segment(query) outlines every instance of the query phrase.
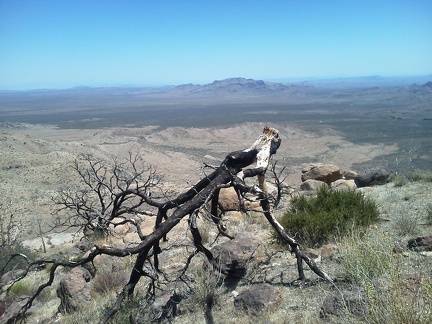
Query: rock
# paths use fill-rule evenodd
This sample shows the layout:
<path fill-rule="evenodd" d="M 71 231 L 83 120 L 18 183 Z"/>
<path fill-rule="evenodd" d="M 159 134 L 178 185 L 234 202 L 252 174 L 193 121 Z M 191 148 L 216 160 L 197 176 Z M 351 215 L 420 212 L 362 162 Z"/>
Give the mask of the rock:
<path fill-rule="evenodd" d="M 111 230 L 112 229 L 114 235 L 122 236 L 134 231 L 135 229 L 136 231 L 135 226 L 134 226 L 129 223 L 126 223 L 116 226 L 110 225 Z M 113 224 L 119 224 L 124 220 L 121 218 L 114 218 L 112 221 Z"/>
<path fill-rule="evenodd" d="M 333 182 L 331 184 L 331 188 L 337 190 L 353 190 L 357 188 L 357 187 L 354 180 L 348 180 L 340 179 Z"/>
<path fill-rule="evenodd" d="M 179 305 L 183 297 L 175 292 L 171 294 L 165 294 L 161 296 L 157 297 L 150 307 L 150 311 L 156 316 L 153 317 L 159 320 L 163 320 L 167 322 L 171 322 L 174 317 L 178 315 L 179 311 Z"/>
<path fill-rule="evenodd" d="M 301 181 L 305 181 L 309 179 L 318 180 L 322 181 L 328 184 L 337 180 L 341 178 L 341 174 L 340 170 L 337 166 L 329 164 L 325 164 L 317 163 L 318 164 L 313 164 L 303 168 L 302 172 Z"/>
<path fill-rule="evenodd" d="M 64 313 L 70 313 L 76 311 L 80 306 L 82 304 L 91 300 L 90 289 L 90 285 L 91 275 L 89 271 L 81 267 L 74 268 L 61 279 L 57 291 L 57 295 L 61 300 L 59 308 L 59 312 Z"/>
<path fill-rule="evenodd" d="M 382 185 L 387 183 L 390 182 L 394 174 L 385 169 L 370 169 L 372 170 L 365 171 L 358 174 L 355 179 L 355 182 L 358 188 L 362 187 L 378 185 Z"/>
<path fill-rule="evenodd" d="M 419 237 L 415 238 L 409 240 L 407 246 L 408 248 L 417 252 L 419 252 L 432 251 L 432 236 L 427 236 L 423 237 Z"/>
<path fill-rule="evenodd" d="M 23 316 L 18 316 L 17 318 L 13 318 L 21 312 L 22 308 L 31 296 L 25 295 L 16 296 L 13 300 L 4 301 L 0 301 L 0 323 L 20 323 Z M 26 316 L 30 316 L 39 311 L 42 306 L 38 300 L 34 300 L 32 307 L 27 310 Z"/>
<path fill-rule="evenodd" d="M 322 187 L 323 186 L 327 186 L 327 184 L 325 182 L 318 180 L 309 179 L 305 181 L 300 185 L 300 190 L 305 191 L 316 191 Z"/>
<path fill-rule="evenodd" d="M 107 271 L 112 273 L 116 272 L 120 272 L 124 270 L 124 260 L 120 258 L 113 258 L 112 256 L 106 255 L 101 255 L 93 261 L 94 264 L 97 270 L 98 268 L 100 272 Z"/>
<path fill-rule="evenodd" d="M 247 263 L 253 258 L 253 254 L 256 248 L 257 244 L 249 233 L 239 233 L 235 239 L 224 242 L 214 247 L 210 250 L 216 260 L 216 263 L 220 265 L 221 271 L 232 277 L 241 278 L 246 274 L 247 267 Z"/>
<path fill-rule="evenodd" d="M 280 304 L 282 299 L 280 291 L 276 288 L 268 284 L 257 284 L 246 290 L 240 293 L 234 300 L 234 305 L 239 308 L 242 308 L 254 314 L 256 314 L 264 310 L 268 310 L 276 307 Z"/>
<path fill-rule="evenodd" d="M 5 301 L 1 301 L 0 299 L 0 317 L 2 317 L 5 312 L 6 308 L 6 303 Z"/>
<path fill-rule="evenodd" d="M 344 291 L 340 292 L 337 296 L 328 296 L 324 301 L 320 311 L 320 317 L 326 319 L 330 316 L 345 316 L 347 311 L 352 314 L 358 317 L 364 317 L 367 313 L 367 303 L 360 291 L 357 290 L 353 291 Z"/>
<path fill-rule="evenodd" d="M 67 243 L 73 242 L 76 237 L 75 233 L 52 233 L 43 237 L 43 242 L 40 237 L 22 241 L 22 245 L 28 248 L 40 251 L 43 250 L 45 243 L 45 248 L 49 249 L 55 247 L 63 246 Z"/>
<path fill-rule="evenodd" d="M 223 211 L 228 211 L 239 210 L 239 203 L 237 194 L 234 188 L 230 187 L 231 188 L 224 188 L 220 190 L 219 201 L 219 208 Z M 245 208 L 259 208 L 261 204 L 257 201 L 258 202 L 245 201 Z"/>
<path fill-rule="evenodd" d="M 83 237 L 80 241 L 76 243 L 74 247 L 75 247 L 82 252 L 86 252 L 90 250 L 94 245 L 94 242 L 90 241 L 87 237 Z"/>
<path fill-rule="evenodd" d="M 25 270 L 21 269 L 14 269 L 16 270 L 12 270 L 5 273 L 1 276 L 1 282 L 4 284 L 6 284 L 25 274 L 26 272 Z"/>
<path fill-rule="evenodd" d="M 343 179 L 350 180 L 354 180 L 358 174 L 357 172 L 353 171 L 343 171 L 342 174 Z"/>

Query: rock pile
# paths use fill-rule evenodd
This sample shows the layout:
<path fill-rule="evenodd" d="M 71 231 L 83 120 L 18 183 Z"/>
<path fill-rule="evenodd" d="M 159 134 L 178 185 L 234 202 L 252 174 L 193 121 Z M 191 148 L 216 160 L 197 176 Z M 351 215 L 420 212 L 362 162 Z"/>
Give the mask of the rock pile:
<path fill-rule="evenodd" d="M 321 186 L 325 185 L 337 190 L 346 190 L 369 186 L 380 185 L 390 182 L 394 174 L 384 169 L 371 169 L 358 173 L 354 171 L 346 171 L 342 172 L 338 166 L 330 164 L 315 163 L 317 164 L 311 164 L 303 168 L 301 178 L 303 182 L 300 186 L 301 191 L 317 191 Z"/>

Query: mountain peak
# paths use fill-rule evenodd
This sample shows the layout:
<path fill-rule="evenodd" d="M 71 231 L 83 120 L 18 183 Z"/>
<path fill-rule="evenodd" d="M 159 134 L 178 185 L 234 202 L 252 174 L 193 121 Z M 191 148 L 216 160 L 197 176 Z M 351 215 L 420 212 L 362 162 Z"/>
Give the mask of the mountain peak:
<path fill-rule="evenodd" d="M 279 94 L 286 94 L 288 95 L 297 94 L 305 87 L 301 85 L 296 86 L 292 85 L 285 85 L 281 83 L 268 82 L 266 81 L 240 77 L 226 78 L 228 79 L 216 80 L 207 84 L 200 85 L 186 84 L 175 87 L 173 91 L 178 95 L 197 96 L 201 95 L 202 96 L 236 97 L 241 96 L 250 97 L 265 96 Z"/>

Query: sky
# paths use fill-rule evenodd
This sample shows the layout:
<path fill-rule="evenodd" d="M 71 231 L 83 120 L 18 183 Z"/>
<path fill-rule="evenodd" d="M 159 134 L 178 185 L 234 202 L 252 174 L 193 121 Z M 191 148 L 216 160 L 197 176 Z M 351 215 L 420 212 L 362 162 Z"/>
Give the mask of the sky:
<path fill-rule="evenodd" d="M 266 80 L 329 78 L 377 75 L 384 76 L 406 76 L 432 74 L 432 0 L 340 0 L 267 0 L 255 1 L 215 0 L 211 1 L 165 0 L 0 0 L 0 90 L 17 90 L 43 88 L 65 88 L 77 86 L 154 86 L 190 83 L 203 84 L 231 77 L 242 77 Z"/>

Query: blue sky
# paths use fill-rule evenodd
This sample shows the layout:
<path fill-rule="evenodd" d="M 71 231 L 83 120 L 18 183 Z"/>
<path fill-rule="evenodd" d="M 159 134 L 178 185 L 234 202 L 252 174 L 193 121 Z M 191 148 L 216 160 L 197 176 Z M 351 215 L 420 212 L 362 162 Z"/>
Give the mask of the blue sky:
<path fill-rule="evenodd" d="M 302 79 L 374 75 L 389 76 L 423 75 L 432 73 L 432 1 L 409 0 L 339 1 L 326 0 L 242 1 L 228 0 L 198 1 L 116 0 L 0 0 L 0 89 L 63 88 L 81 85 L 98 86 L 129 85 L 158 85 L 190 83 L 208 83 L 214 80 L 237 76 L 268 80 L 291 78 Z"/>

